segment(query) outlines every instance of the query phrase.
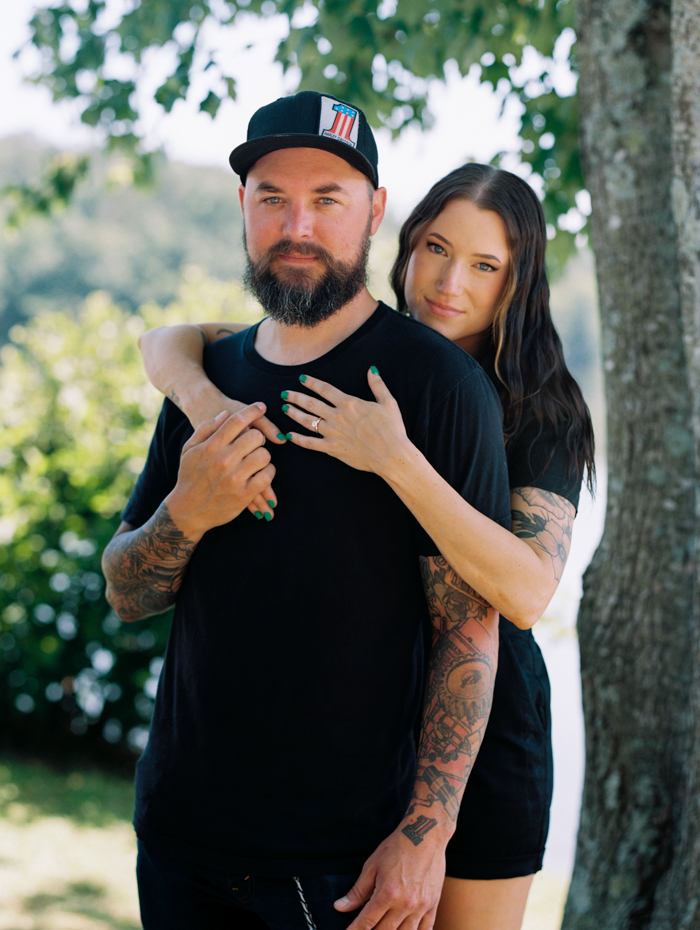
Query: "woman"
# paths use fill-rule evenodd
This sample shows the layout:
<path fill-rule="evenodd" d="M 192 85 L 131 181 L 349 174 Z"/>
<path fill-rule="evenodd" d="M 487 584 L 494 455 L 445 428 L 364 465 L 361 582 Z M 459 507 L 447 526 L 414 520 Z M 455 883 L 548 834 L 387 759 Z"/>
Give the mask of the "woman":
<path fill-rule="evenodd" d="M 517 176 L 482 165 L 467 164 L 436 183 L 404 224 L 391 278 L 401 312 L 407 312 L 461 346 L 484 365 L 501 397 L 511 492 L 512 532 L 505 530 L 474 510 L 438 475 L 407 438 L 398 407 L 376 369 L 367 374 L 376 403 L 355 399 L 316 379 L 303 377 L 306 392 L 284 391 L 282 412 L 308 431 L 281 434 L 266 420 L 261 429 L 275 442 L 288 441 L 335 456 L 352 467 L 375 472 L 388 482 L 425 528 L 453 568 L 501 613 L 498 673 L 490 722 L 463 798 L 457 829 L 447 849 L 447 874 L 435 927 L 439 930 L 519 930 L 532 877 L 541 866 L 548 825 L 552 786 L 551 732 L 547 672 L 530 630 L 552 598 L 566 562 L 583 473 L 591 487 L 594 473 L 592 426 L 581 392 L 568 371 L 549 310 L 549 290 L 545 268 L 546 229 L 541 206 L 530 186 Z M 232 332 L 230 324 L 153 330 L 141 339 L 147 370 L 153 383 L 176 400 L 195 423 L 233 406 L 206 380 L 201 369 L 201 343 Z M 271 493 L 254 505 L 258 518 L 272 519 L 275 500 Z"/>

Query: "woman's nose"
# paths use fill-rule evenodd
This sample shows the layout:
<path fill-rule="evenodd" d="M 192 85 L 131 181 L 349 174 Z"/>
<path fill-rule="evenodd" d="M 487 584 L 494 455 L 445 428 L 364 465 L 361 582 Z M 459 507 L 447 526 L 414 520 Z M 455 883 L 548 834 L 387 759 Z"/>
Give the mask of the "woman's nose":
<path fill-rule="evenodd" d="M 443 271 L 437 283 L 437 287 L 438 291 L 447 295 L 457 295 L 462 292 L 464 283 L 463 278 L 462 269 L 457 265 L 450 263 Z"/>

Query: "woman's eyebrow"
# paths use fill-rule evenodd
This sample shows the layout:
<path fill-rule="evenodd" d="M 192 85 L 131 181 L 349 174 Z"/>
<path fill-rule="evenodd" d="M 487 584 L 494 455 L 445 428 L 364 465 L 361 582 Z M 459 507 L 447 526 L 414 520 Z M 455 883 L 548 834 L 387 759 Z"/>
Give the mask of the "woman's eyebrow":
<path fill-rule="evenodd" d="M 448 239 L 436 232 L 430 232 L 426 235 L 436 238 L 440 240 L 452 248 L 452 243 Z"/>

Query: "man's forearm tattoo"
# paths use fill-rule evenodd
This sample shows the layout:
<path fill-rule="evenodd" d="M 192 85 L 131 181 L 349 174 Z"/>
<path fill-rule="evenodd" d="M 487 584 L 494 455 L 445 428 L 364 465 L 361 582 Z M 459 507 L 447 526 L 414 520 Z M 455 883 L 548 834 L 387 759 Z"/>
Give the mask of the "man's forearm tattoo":
<path fill-rule="evenodd" d="M 141 617 L 161 612 L 174 603 L 196 544 L 186 538 L 171 519 L 167 507 L 164 503 L 145 526 L 138 530 L 117 536 L 110 544 L 105 553 L 106 571 L 109 582 L 110 603 L 121 617 Z"/>
<path fill-rule="evenodd" d="M 433 639 L 423 711 L 423 723 L 418 756 L 417 782 L 410 814 L 418 807 L 442 809 L 452 821 L 456 821 L 462 792 L 482 741 L 491 707 L 497 660 L 498 634 L 493 612 L 484 599 L 459 577 L 442 557 L 421 560 L 424 588 L 433 623 Z M 421 815 L 401 831 L 417 846 L 438 821 Z"/>
<path fill-rule="evenodd" d="M 575 509 L 573 504 L 559 495 L 535 487 L 513 488 L 510 495 L 523 501 L 523 510 L 511 507 L 512 531 L 519 538 L 533 541 L 536 547 L 550 556 L 554 578 L 559 582 L 569 553 Z"/>
<path fill-rule="evenodd" d="M 425 836 L 433 827 L 437 825 L 437 820 L 421 815 L 412 823 L 402 829 L 402 833 L 408 837 L 415 846 L 417 846 L 422 843 Z"/>

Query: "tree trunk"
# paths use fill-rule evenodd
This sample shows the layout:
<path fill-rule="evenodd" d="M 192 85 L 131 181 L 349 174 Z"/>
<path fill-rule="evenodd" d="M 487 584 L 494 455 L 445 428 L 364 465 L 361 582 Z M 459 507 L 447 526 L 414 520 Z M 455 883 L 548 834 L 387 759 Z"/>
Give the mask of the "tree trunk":
<path fill-rule="evenodd" d="M 685 891 L 700 881 L 684 869 L 680 853 L 682 838 L 689 839 L 699 823 L 697 797 L 690 803 L 686 774 L 692 747 L 693 714 L 691 701 L 696 644 L 696 471 L 692 422 L 691 381 L 684 348 L 678 244 L 671 200 L 674 176 L 670 110 L 672 51 L 670 0 L 578 0 L 579 90 L 584 171 L 593 206 L 591 229 L 597 268 L 608 413 L 608 501 L 604 536 L 586 576 L 578 621 L 586 734 L 586 771 L 575 867 L 563 924 L 565 930 L 678 929 L 685 904 L 661 892 L 660 885 L 680 887 L 670 876 L 685 874 Z"/>
<path fill-rule="evenodd" d="M 672 192 L 679 258 L 681 303 L 692 402 L 692 420 L 695 442 L 696 462 L 700 462 L 700 5 L 697 0 L 674 0 L 672 20 L 673 64 L 672 75 L 672 114 L 674 173 Z M 682 819 L 680 840 L 673 864 L 659 890 L 659 919 L 654 923 L 655 930 L 694 930 L 700 926 L 700 623 L 696 627 L 694 681 L 690 704 L 694 717 L 694 736 L 686 774 L 684 805 L 686 816 Z M 700 492 L 695 500 L 700 525 Z M 696 600 L 696 617 L 700 614 L 699 606 Z"/>

